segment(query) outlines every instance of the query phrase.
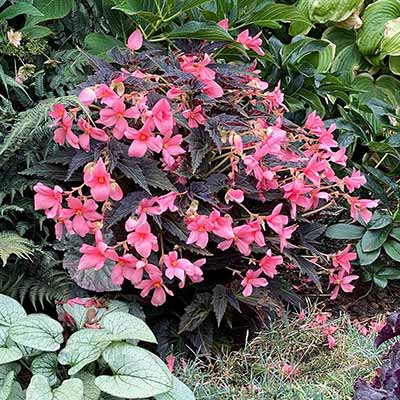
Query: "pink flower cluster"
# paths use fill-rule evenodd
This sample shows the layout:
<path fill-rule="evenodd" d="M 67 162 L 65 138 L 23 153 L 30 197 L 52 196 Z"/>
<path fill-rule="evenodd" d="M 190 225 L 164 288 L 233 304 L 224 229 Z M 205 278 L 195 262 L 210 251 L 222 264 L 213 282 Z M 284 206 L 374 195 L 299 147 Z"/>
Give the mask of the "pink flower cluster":
<path fill-rule="evenodd" d="M 56 237 L 61 238 L 63 231 L 83 237 L 92 236 L 92 244 L 83 244 L 80 250 L 82 254 L 78 268 L 99 270 L 107 263 L 112 263 L 112 282 L 119 286 L 126 278 L 145 297 L 152 292 L 151 303 L 158 306 L 164 303 L 167 295 L 173 296 L 171 285 L 175 281 L 181 289 L 188 280 L 193 283 L 202 282 L 205 259 L 191 260 L 184 253 L 184 248 L 178 244 L 167 246 L 160 238 L 161 233 L 154 221 L 165 213 L 184 223 L 188 232 L 186 244 L 207 250 L 215 244 L 216 250 L 238 252 L 244 261 L 239 274 L 244 296 L 252 296 L 254 288 L 265 287 L 278 273 L 277 267 L 284 263 L 285 249 L 293 246 L 289 242 L 297 228 L 296 221 L 298 214 L 316 210 L 324 204 L 342 199 L 349 204 L 351 217 L 355 220 L 361 218 L 367 223 L 371 218 L 371 210 L 378 202 L 349 195 L 367 182 L 359 171 L 353 170 L 350 176 L 338 177 L 335 170 L 346 165 L 345 148 L 339 148 L 333 136 L 335 126 L 326 127 L 320 117 L 311 112 L 303 127 L 289 128 L 284 125 L 284 96 L 279 86 L 268 92 L 268 83 L 261 80 L 255 63 L 238 77 L 244 89 L 225 87 L 215 69 L 215 60 L 208 53 L 178 54 L 177 59 L 180 70 L 198 82 L 198 96 L 193 96 L 190 89 L 133 63 L 131 70 L 121 69 L 108 84 L 102 83 L 83 89 L 79 96 L 81 106 L 67 109 L 60 103 L 49 113 L 54 120 L 54 141 L 89 153 L 95 144 L 103 144 L 102 150 L 83 168 L 83 185 L 65 191 L 59 186 L 51 188 L 39 182 L 35 187 L 35 210 L 45 210 L 47 217 L 56 220 Z M 209 160 L 209 172 L 222 168 L 229 182 L 224 192 L 225 205 L 220 207 L 204 204 L 199 213 L 199 204 L 191 200 L 187 191 L 174 191 L 143 199 L 125 222 L 126 239 L 111 246 L 105 242 L 103 232 L 106 212 L 116 206 L 128 193 L 113 171 L 108 143 L 113 142 L 125 143 L 127 150 L 125 156 L 136 160 L 154 158 L 173 181 L 185 185 L 191 178 L 179 176 L 178 170 L 190 157 L 190 148 L 185 140 L 193 130 L 202 130 L 218 105 L 215 99 L 222 98 L 228 104 L 241 105 L 248 115 L 240 114 L 242 125 L 240 130 L 220 128 L 222 149 L 219 155 Z M 349 246 L 331 257 L 334 267 L 328 281 L 334 286 L 331 298 L 336 298 L 340 289 L 347 292 L 354 288 L 350 283 L 358 277 L 351 274 L 351 261 L 356 259 Z M 247 30 L 239 34 L 237 41 L 262 56 L 260 34 L 252 38 Z M 254 199 L 254 193 L 240 184 L 241 177 L 253 182 L 258 202 L 265 207 L 257 212 L 248 209 L 247 199 Z M 128 39 L 128 47 L 132 52 L 141 48 L 143 40 L 140 31 L 136 30 Z M 130 88 L 129 77 L 150 84 L 148 89 L 139 90 Z M 281 198 L 270 207 L 266 197 L 269 192 L 279 192 Z M 262 256 L 256 256 L 254 250 L 262 248 Z M 182 207 L 176 204 L 178 197 L 182 197 Z M 219 23 L 225 29 L 226 23 Z"/>

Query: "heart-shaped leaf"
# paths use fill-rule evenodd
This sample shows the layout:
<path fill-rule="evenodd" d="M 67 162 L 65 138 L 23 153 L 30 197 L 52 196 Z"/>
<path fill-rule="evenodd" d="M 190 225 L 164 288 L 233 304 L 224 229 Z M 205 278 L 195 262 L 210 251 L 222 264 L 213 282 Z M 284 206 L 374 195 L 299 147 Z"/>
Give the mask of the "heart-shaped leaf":
<path fill-rule="evenodd" d="M 125 343 L 114 343 L 107 348 L 103 354 L 103 359 L 110 367 L 115 376 L 110 376 L 102 375 L 96 378 L 95 383 L 103 392 L 119 397 L 140 399 L 149 397 L 168 392 L 172 387 L 172 376 L 166 366 L 160 359 L 150 352 L 142 348 Z"/>
<path fill-rule="evenodd" d="M 6 364 L 20 359 L 23 357 L 22 353 L 17 347 L 13 346 L 9 348 L 5 347 L 1 347 L 0 350 L 0 364 Z"/>
<path fill-rule="evenodd" d="M 173 377 L 173 385 L 172 389 L 168 392 L 163 394 L 157 395 L 155 397 L 156 400 L 195 400 L 195 398 L 193 392 L 182 382 L 175 377 Z"/>
<path fill-rule="evenodd" d="M 34 358 L 31 364 L 31 371 L 33 375 L 39 374 L 46 377 L 48 381 L 50 386 L 56 385 L 58 379 L 57 378 L 57 370 L 58 360 L 56 354 L 52 353 L 44 353 Z"/>
<path fill-rule="evenodd" d="M 24 309 L 17 301 L 10 297 L 0 294 L 0 325 L 7 326 L 11 326 L 15 322 L 16 322 L 27 315 Z"/>
<path fill-rule="evenodd" d="M 53 390 L 51 388 L 46 377 L 41 375 L 34 375 L 31 380 L 26 392 L 26 400 L 84 400 L 83 395 L 83 384 L 81 380 L 77 379 L 73 379 L 65 380 L 60 387 L 58 387 Z"/>
<path fill-rule="evenodd" d="M 62 342 L 63 344 L 63 328 L 60 323 L 46 315 L 42 314 L 32 314 L 20 319 L 12 325 L 9 331 L 9 335 L 12 340 L 19 344 L 43 351 L 55 351 L 59 349 Z"/>

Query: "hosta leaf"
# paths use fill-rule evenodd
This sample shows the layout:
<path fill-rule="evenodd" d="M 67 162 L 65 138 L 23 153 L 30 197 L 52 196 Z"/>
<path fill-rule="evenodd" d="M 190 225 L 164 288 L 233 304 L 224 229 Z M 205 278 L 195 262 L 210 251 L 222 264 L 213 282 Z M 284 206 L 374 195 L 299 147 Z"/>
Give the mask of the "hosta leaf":
<path fill-rule="evenodd" d="M 17 301 L 10 297 L 0 294 L 0 325 L 7 326 L 11 326 L 15 322 L 16 322 L 23 318 L 27 315 L 24 309 Z"/>
<path fill-rule="evenodd" d="M 214 41 L 212 40 L 225 41 L 233 42 L 233 37 L 227 32 L 215 23 L 204 22 L 194 21 L 190 21 L 185 24 L 174 29 L 166 35 L 171 39 L 190 39 L 207 40 Z"/>
<path fill-rule="evenodd" d="M 380 246 L 377 250 L 373 251 L 367 253 L 362 250 L 361 242 L 358 242 L 356 246 L 357 253 L 359 262 L 360 262 L 360 265 L 369 265 L 373 263 L 373 262 L 377 260 L 381 252 L 381 248 Z"/>
<path fill-rule="evenodd" d="M 329 21 L 337 22 L 342 21 L 346 19 L 362 4 L 364 0 L 336 0 L 333 2 L 330 0 L 309 0 L 308 3 L 310 7 L 309 11 L 310 19 L 315 22 L 321 23 L 325 23 Z"/>
<path fill-rule="evenodd" d="M 73 379 L 65 380 L 60 387 L 58 387 L 52 390 L 47 380 L 47 378 L 41 375 L 34 375 L 31 380 L 26 392 L 26 400 L 83 400 L 83 384 L 81 380 L 77 379 Z"/>
<path fill-rule="evenodd" d="M 340 223 L 339 224 L 335 224 L 328 227 L 325 232 L 326 236 L 333 239 L 343 239 L 348 240 L 359 239 L 363 236 L 365 232 L 365 228 L 361 226 L 354 225 L 350 224 Z"/>
<path fill-rule="evenodd" d="M 113 376 L 102 375 L 96 378 L 95 383 L 103 392 L 119 397 L 141 399 L 167 392 L 172 388 L 172 376 L 166 366 L 160 359 L 150 352 L 144 349 L 125 343 L 114 343 L 105 350 L 103 354 L 103 359 L 110 367 L 114 374 Z"/>
<path fill-rule="evenodd" d="M 31 364 L 31 370 L 33 375 L 39 374 L 47 378 L 48 382 L 50 386 L 54 386 L 57 382 L 57 370 L 58 362 L 57 355 L 53 353 L 44 353 L 34 358 Z"/>
<path fill-rule="evenodd" d="M 367 230 L 367 231 L 363 236 L 361 242 L 362 248 L 364 252 L 368 252 L 373 251 L 381 247 L 386 240 L 388 236 L 391 229 L 391 226 L 380 229 L 374 230 Z"/>
<path fill-rule="evenodd" d="M 14 346 L 12 346 L 8 348 L 6 347 L 0 347 L 0 365 L 2 364 L 6 364 L 20 359 L 24 356 L 23 355 L 19 348 Z"/>
<path fill-rule="evenodd" d="M 387 22 L 384 27 L 384 35 L 383 39 L 381 43 L 381 52 L 382 56 L 390 55 L 393 56 L 400 56 L 400 18 L 396 18 Z"/>
<path fill-rule="evenodd" d="M 362 20 L 363 24 L 358 35 L 357 42 L 361 55 L 371 55 L 376 54 L 384 36 L 384 25 L 390 20 L 397 18 L 400 14 L 400 2 L 397 0 L 379 0 L 369 5 L 368 5 L 363 14 Z"/>
<path fill-rule="evenodd" d="M 395 240 L 389 240 L 385 242 L 383 246 L 385 251 L 389 257 L 396 261 L 400 262 L 400 243 Z"/>
<path fill-rule="evenodd" d="M 64 342 L 63 335 L 63 328 L 60 323 L 46 315 L 42 314 L 32 314 L 20 319 L 11 326 L 9 331 L 9 335 L 12 340 L 19 344 L 43 351 L 55 351 L 60 348 L 60 344 Z"/>
<path fill-rule="evenodd" d="M 389 59 L 389 68 L 392 73 L 396 75 L 400 75 L 400 56 L 390 56 Z"/>
<path fill-rule="evenodd" d="M 335 44 L 337 54 L 338 54 L 347 47 L 355 44 L 356 40 L 356 35 L 354 30 L 345 29 L 334 26 L 328 28 L 324 31 L 322 35 L 322 39 L 326 39 Z"/>
<path fill-rule="evenodd" d="M 122 312 L 117 312 L 113 312 L 108 314 L 103 318 L 101 322 L 101 326 L 111 332 L 120 340 L 124 340 L 128 339 L 145 341 L 153 343 L 157 343 L 155 336 L 145 322 L 138 318 L 130 314 Z"/>
<path fill-rule="evenodd" d="M 111 333 L 101 329 L 83 329 L 72 334 L 67 343 L 66 347 L 60 351 L 58 358 L 61 365 L 70 365 L 71 367 L 68 372 L 69 375 L 73 375 L 80 371 L 82 368 L 98 359 L 107 346 L 111 344 L 114 337 Z"/>
<path fill-rule="evenodd" d="M 173 386 L 171 390 L 169 392 L 162 394 L 154 396 L 156 400 L 195 400 L 195 398 L 193 392 L 182 382 L 175 377 L 173 377 Z"/>

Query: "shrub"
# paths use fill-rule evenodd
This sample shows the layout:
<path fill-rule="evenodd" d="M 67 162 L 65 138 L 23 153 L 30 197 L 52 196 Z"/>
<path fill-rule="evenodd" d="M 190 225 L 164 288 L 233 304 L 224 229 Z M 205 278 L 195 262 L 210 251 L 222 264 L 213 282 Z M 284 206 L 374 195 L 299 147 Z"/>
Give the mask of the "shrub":
<path fill-rule="evenodd" d="M 0 377 L 1 393 L 4 399 L 25 399 L 29 400 L 49 398 L 81 400 L 87 399 L 98 400 L 104 394 L 125 398 L 139 399 L 152 396 L 156 399 L 195 399 L 188 387 L 172 376 L 165 364 L 153 354 L 137 345 L 138 341 L 155 343 L 156 339 L 151 331 L 141 319 L 129 313 L 129 304 L 116 301 L 100 302 L 95 299 L 73 299 L 58 306 L 65 326 L 73 327 L 75 332 L 67 338 L 65 346 L 60 350 L 68 333 L 59 322 L 43 314 L 27 314 L 21 305 L 10 297 L 0 295 L 1 314 L 0 319 Z M 21 377 L 28 375 L 32 375 L 29 385 Z M 20 383 L 27 385 L 26 392 L 23 391 Z M 62 366 L 68 366 L 68 373 Z"/>
<path fill-rule="evenodd" d="M 114 49 L 111 53 L 120 69 L 96 59 L 98 70 L 79 93 L 80 107 L 66 108 L 60 103 L 50 112 L 55 121 L 54 141 L 69 147 L 54 159 L 69 166 L 66 179 L 76 182 L 69 190 L 56 186 L 51 188 L 41 183 L 35 186 L 35 209 L 44 209 L 47 217 L 56 220 L 56 237 L 74 238 L 65 257 L 65 265 L 76 283 L 89 290 L 118 290 L 126 278 L 145 298 L 151 293 L 151 303 L 157 307 L 189 281 L 197 284 L 204 280 L 204 271 L 217 269 L 221 271 L 215 280 L 204 282 L 209 290 L 222 283 L 214 292 L 213 306 L 219 323 L 228 304 L 238 309 L 238 300 L 245 301 L 256 290 L 259 294 L 278 273 L 277 266 L 284 272 L 283 257 L 286 265 L 293 263 L 319 286 L 319 275 L 329 272 L 334 298 L 340 289 L 351 292 L 355 278 L 350 261 L 356 259 L 349 246 L 334 255 L 324 254 L 316 249 L 316 240 L 324 231 L 324 225 L 310 224 L 298 229 L 296 222 L 307 221 L 307 215 L 314 215 L 335 202 L 348 202 L 352 219 L 369 221 L 378 202 L 355 197 L 353 192 L 365 183 L 365 178 L 357 171 L 335 170 L 346 165 L 345 148 L 339 148 L 333 137 L 334 125 L 327 128 L 315 113 L 310 114 L 303 126 L 298 126 L 285 119 L 284 95 L 278 86 L 271 91 L 267 90 L 268 84 L 260 79 L 255 64 L 225 64 L 213 59 L 212 54 L 224 44 L 196 43 L 192 48 L 167 54 L 159 50 L 150 50 L 131 55 L 143 45 L 140 31 L 135 31 L 128 40 L 129 51 Z M 208 312 L 193 318 L 199 304 L 209 307 L 210 297 L 197 298 L 186 310 L 188 315 L 181 322 L 181 330 L 193 330 L 208 317 Z M 261 40 L 245 32 L 238 36 L 238 45 L 262 53 Z M 52 177 L 54 168 L 51 160 L 37 166 L 45 176 Z M 300 241 L 296 246 L 288 242 L 297 230 Z M 81 242 L 79 259 L 72 251 Z M 331 259 L 334 268 L 326 269 Z M 83 166 L 83 179 L 78 171 Z M 223 270 L 233 271 L 230 277 Z"/>

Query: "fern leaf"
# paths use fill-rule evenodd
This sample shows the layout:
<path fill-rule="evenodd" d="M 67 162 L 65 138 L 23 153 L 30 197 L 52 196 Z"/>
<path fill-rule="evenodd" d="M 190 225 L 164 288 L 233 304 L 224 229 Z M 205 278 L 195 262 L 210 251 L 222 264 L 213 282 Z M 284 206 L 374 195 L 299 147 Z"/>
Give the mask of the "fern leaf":
<path fill-rule="evenodd" d="M 0 258 L 5 266 L 6 265 L 8 258 L 13 254 L 17 256 L 18 258 L 29 259 L 33 254 L 35 246 L 33 242 L 25 238 L 24 238 L 13 232 L 0 232 Z"/>

